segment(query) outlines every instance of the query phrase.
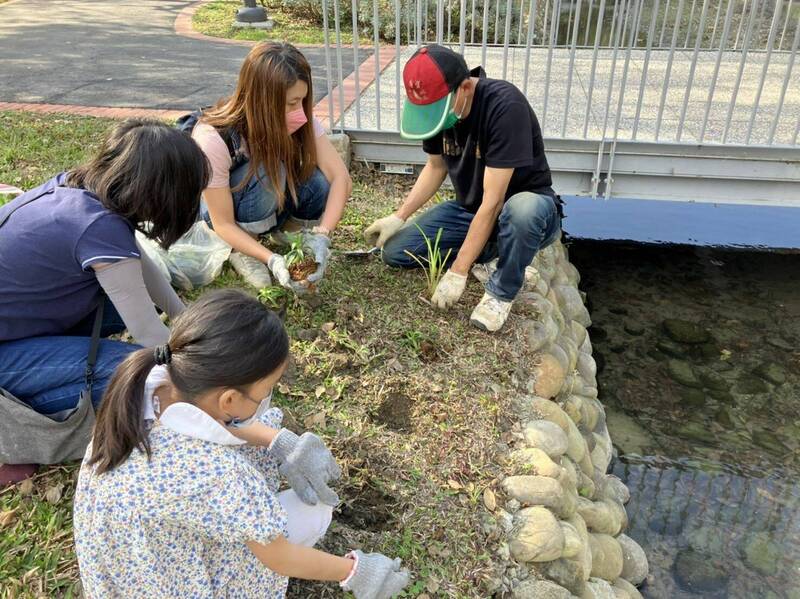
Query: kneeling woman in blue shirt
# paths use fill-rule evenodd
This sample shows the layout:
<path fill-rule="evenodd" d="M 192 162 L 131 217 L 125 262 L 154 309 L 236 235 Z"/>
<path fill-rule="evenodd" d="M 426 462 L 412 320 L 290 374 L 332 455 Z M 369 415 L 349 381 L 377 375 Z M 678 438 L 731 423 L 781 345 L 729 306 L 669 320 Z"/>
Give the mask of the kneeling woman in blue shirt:
<path fill-rule="evenodd" d="M 355 551 L 342 558 L 312 548 L 331 522 L 332 506 L 339 500 L 326 483 L 339 475 L 339 469 L 322 440 L 308 432 L 299 437 L 286 429 L 277 430 L 282 414 L 270 405 L 272 391 L 284 372 L 289 358 L 289 339 L 279 318 L 256 300 L 234 289 L 209 293 L 190 306 L 175 322 L 169 342 L 154 349 L 142 349 L 130 355 L 118 368 L 108 386 L 98 417 L 93 440 L 80 471 L 74 504 L 74 535 L 84 592 L 88 599 L 112 597 L 284 598 L 289 577 L 338 582 L 358 599 L 390 599 L 409 583 L 409 574 L 400 568 L 400 559 Z M 292 488 L 278 493 L 279 473 L 285 476 Z"/>
<path fill-rule="evenodd" d="M 203 153 L 189 136 L 160 121 L 128 120 L 112 131 L 97 156 L 83 166 L 59 175 L 0 208 L 0 272 L 0 386 L 42 414 L 56 414 L 75 407 L 83 385 L 94 314 L 101 300 L 106 302 L 101 337 L 128 329 L 137 344 L 151 347 L 167 341 L 169 333 L 156 311 L 156 306 L 174 318 L 185 308 L 168 283 L 137 246 L 134 233 L 146 221 L 153 225 L 147 234 L 166 248 L 180 238 L 197 219 L 201 191 L 207 184 L 210 171 Z M 100 342 L 91 400 L 97 406 L 113 369 L 137 346 L 105 339 Z"/>

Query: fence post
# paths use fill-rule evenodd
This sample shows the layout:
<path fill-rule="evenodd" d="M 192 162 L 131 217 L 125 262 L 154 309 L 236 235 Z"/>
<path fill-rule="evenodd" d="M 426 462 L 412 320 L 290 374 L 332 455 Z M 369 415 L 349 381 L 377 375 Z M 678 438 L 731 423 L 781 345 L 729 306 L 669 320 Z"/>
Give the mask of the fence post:
<path fill-rule="evenodd" d="M 714 95 L 720 67 L 726 44 L 728 40 L 731 20 L 733 12 L 734 0 L 729 0 L 726 12 L 722 35 L 721 34 L 720 45 L 716 60 L 714 72 L 709 86 L 709 90 L 704 117 L 698 142 L 703 143 Z"/>
<path fill-rule="evenodd" d="M 756 92 L 756 97 L 754 102 L 748 127 L 745 144 L 749 144 L 758 110 L 763 89 L 771 58 L 774 42 L 783 5 L 783 0 L 777 0 L 770 28 L 767 44 L 767 52 L 765 56 L 759 83 Z"/>
<path fill-rule="evenodd" d="M 785 97 L 789 84 L 800 40 L 800 18 L 799 16 L 791 51 L 790 59 L 788 63 L 780 96 L 774 119 L 770 130 L 768 144 L 772 144 L 782 111 Z"/>
<path fill-rule="evenodd" d="M 677 142 L 681 140 L 685 118 L 692 89 L 693 81 L 702 38 L 701 33 L 704 29 L 708 6 L 708 0 L 704 0 L 701 11 L 700 22 L 698 26 L 698 32 L 695 41 L 695 46 L 691 63 L 688 80 L 684 97 L 684 101 L 678 126 L 676 138 Z"/>

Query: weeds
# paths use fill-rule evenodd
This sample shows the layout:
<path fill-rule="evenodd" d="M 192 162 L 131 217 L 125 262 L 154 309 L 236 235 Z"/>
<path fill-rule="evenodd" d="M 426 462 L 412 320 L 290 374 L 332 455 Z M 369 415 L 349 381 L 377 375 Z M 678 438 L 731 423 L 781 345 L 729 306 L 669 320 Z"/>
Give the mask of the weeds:
<path fill-rule="evenodd" d="M 423 268 L 426 277 L 429 296 L 433 296 L 437 286 L 444 273 L 445 267 L 452 251 L 452 247 L 448 249 L 443 258 L 440 246 L 441 237 L 443 229 L 439 228 L 433 241 L 427 236 L 421 227 L 417 224 L 416 226 L 424 238 L 428 253 L 428 258 L 418 256 L 406 250 L 404 251 Z"/>
<path fill-rule="evenodd" d="M 275 311 L 285 307 L 288 296 L 287 290 L 282 287 L 276 286 L 271 286 L 260 289 L 257 296 L 260 302 L 268 306 Z"/>

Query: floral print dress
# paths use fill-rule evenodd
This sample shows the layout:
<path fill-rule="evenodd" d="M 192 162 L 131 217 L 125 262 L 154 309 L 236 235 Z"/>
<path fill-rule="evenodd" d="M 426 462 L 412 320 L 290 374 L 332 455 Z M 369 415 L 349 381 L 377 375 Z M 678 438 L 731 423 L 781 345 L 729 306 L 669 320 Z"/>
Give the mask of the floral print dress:
<path fill-rule="evenodd" d="M 84 591 L 87 599 L 126 598 L 266 598 L 284 598 L 288 579 L 267 569 L 246 546 L 246 541 L 268 544 L 279 535 L 286 535 L 286 515 L 275 494 L 278 484 L 276 462 L 266 449 L 236 446 L 208 439 L 209 435 L 178 432 L 163 424 L 172 404 L 152 426 L 149 436 L 152 453 L 151 459 L 136 449 L 119 467 L 99 475 L 84 461 L 79 476 L 74 505 L 74 535 Z M 282 413 L 275 407 L 263 419 L 269 426 L 279 426 Z"/>

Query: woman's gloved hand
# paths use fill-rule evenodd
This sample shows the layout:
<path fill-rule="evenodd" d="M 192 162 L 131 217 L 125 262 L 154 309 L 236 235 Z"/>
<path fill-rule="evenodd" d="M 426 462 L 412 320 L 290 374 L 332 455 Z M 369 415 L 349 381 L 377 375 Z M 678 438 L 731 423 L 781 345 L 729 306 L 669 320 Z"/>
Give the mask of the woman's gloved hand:
<path fill-rule="evenodd" d="M 446 309 L 458 302 L 465 289 L 467 277 L 454 272 L 449 269 L 440 280 L 431 299 L 432 304 L 440 309 Z"/>
<path fill-rule="evenodd" d="M 282 287 L 292 290 L 294 293 L 299 295 L 305 293 L 306 289 L 301 285 L 291 279 L 284 256 L 277 253 L 273 253 L 267 264 L 275 279 Z"/>
<path fill-rule="evenodd" d="M 279 461 L 279 473 L 284 476 L 291 487 L 304 503 L 314 506 L 318 501 L 335 507 L 339 502 L 339 497 L 328 485 L 329 481 L 338 479 L 341 475 L 341 469 L 324 443 L 317 435 L 307 432 L 299 437 L 294 433 L 284 428 L 279 431 L 269 448 L 272 453 Z"/>
<path fill-rule="evenodd" d="M 374 553 L 364 554 L 361 550 L 356 550 L 347 555 L 356 561 L 352 574 L 339 585 L 345 590 L 351 591 L 357 599 L 389 599 L 396 596 L 409 584 L 411 577 L 407 569 L 401 569 L 401 562 L 399 558 L 392 559 L 380 553 Z"/>
<path fill-rule="evenodd" d="M 315 230 L 303 231 L 303 245 L 312 253 L 317 264 L 317 270 L 306 278 L 311 283 L 319 283 L 324 276 L 328 263 L 331 252 L 330 250 L 331 242 L 330 237 L 325 233 Z"/>

